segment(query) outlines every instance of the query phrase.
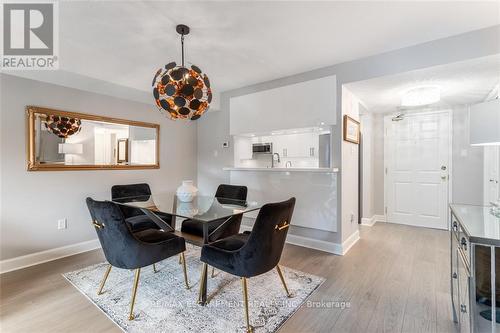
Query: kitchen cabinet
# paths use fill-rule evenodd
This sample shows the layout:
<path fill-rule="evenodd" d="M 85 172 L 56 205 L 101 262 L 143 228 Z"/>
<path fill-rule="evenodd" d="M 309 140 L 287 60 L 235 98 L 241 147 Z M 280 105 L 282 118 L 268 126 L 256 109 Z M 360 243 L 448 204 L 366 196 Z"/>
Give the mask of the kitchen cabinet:
<path fill-rule="evenodd" d="M 279 153 L 283 158 L 303 158 L 316 157 L 318 156 L 319 138 L 317 133 L 304 133 L 300 134 L 296 134 L 284 135 L 279 138 L 276 142 L 276 148 L 274 151 Z"/>
<path fill-rule="evenodd" d="M 450 252 L 451 264 L 450 277 L 452 309 L 453 320 L 456 324 L 459 332 L 500 332 L 500 325 L 491 314 L 500 311 L 495 305 L 500 304 L 500 274 L 496 274 L 500 271 L 500 244 L 500 219 L 489 213 L 490 207 L 467 205 L 450 204 L 451 227 L 450 236 Z"/>

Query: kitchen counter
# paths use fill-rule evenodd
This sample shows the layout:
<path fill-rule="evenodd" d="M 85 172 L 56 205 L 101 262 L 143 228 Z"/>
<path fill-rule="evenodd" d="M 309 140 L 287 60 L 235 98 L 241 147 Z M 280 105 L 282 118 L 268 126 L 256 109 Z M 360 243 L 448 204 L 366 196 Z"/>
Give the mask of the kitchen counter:
<path fill-rule="evenodd" d="M 226 167 L 222 170 L 229 171 L 253 171 L 276 172 L 307 172 L 328 173 L 335 173 L 339 172 L 339 168 L 246 168 L 230 167 Z"/>

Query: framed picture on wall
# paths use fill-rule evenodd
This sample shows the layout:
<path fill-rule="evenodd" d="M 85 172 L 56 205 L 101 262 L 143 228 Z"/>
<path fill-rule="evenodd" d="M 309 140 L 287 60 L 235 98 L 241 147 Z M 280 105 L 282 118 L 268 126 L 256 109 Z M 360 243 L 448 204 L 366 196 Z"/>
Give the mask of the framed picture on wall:
<path fill-rule="evenodd" d="M 360 123 L 347 115 L 344 115 L 343 130 L 343 138 L 344 140 L 352 143 L 359 144 L 360 134 Z"/>

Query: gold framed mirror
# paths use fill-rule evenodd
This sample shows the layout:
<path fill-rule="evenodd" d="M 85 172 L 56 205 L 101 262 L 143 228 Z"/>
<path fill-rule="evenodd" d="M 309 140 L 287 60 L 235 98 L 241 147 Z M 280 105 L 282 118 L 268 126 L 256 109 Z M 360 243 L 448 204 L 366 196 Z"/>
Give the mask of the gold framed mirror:
<path fill-rule="evenodd" d="M 121 169 L 159 169 L 159 149 L 160 125 L 158 124 L 127 120 L 52 109 L 34 106 L 27 106 L 27 171 L 94 170 Z"/>

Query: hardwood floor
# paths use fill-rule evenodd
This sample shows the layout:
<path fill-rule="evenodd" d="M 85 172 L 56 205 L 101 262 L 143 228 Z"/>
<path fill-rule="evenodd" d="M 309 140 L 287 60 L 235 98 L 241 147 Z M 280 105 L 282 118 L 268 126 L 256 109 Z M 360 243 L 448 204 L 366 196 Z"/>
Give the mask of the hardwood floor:
<path fill-rule="evenodd" d="M 326 281 L 286 323 L 279 332 L 454 332 L 454 326 L 451 320 L 451 307 L 449 285 L 449 234 L 443 231 L 383 223 L 378 223 L 372 227 L 361 227 L 361 240 L 344 256 L 337 256 L 297 246 L 287 245 L 281 261 L 282 265 L 325 277 Z M 104 260 L 100 249 L 2 275 L 0 279 L 1 286 L 0 303 L 0 332 L 122 332 L 110 320 L 62 277 L 61 273 L 81 268 Z M 349 307 L 328 307 L 328 302 L 346 302 Z M 323 307 L 317 307 L 322 301 Z"/>

